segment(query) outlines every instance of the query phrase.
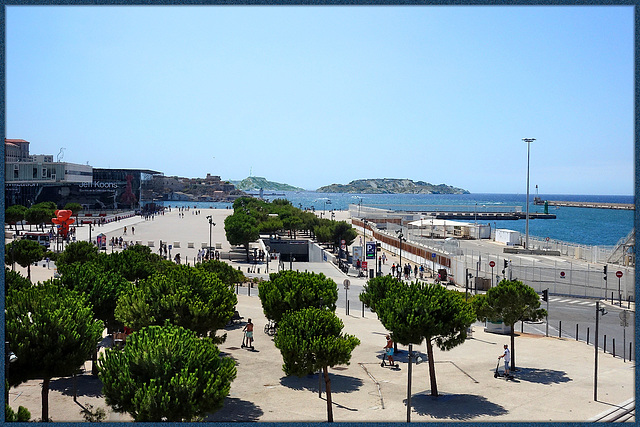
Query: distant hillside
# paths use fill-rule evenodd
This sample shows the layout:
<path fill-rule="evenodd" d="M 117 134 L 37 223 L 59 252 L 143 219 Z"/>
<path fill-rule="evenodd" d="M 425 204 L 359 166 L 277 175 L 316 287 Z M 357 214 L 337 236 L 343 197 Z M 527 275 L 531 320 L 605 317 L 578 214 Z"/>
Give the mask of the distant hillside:
<path fill-rule="evenodd" d="M 469 191 L 443 184 L 434 185 L 423 181 L 419 181 L 415 182 L 409 179 L 393 179 L 386 178 L 382 179 L 369 179 L 355 180 L 346 185 L 340 184 L 334 184 L 322 187 L 316 190 L 317 192 L 330 193 L 348 193 L 371 194 L 399 194 L 403 193 L 414 194 L 469 194 Z"/>
<path fill-rule="evenodd" d="M 301 188 L 297 187 L 286 184 L 279 183 L 266 180 L 264 177 L 249 177 L 239 181 L 229 181 L 238 189 L 244 191 L 251 191 L 258 190 L 261 188 L 266 191 L 305 191 Z"/>

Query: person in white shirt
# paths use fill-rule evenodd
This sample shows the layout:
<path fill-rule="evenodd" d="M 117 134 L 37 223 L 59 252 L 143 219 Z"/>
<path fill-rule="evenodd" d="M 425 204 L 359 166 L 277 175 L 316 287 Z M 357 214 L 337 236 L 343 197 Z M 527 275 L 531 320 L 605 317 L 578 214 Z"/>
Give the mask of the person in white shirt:
<path fill-rule="evenodd" d="M 510 371 L 509 372 L 510 356 L 510 351 L 507 344 L 505 344 L 504 347 L 504 353 L 498 357 L 500 358 L 504 358 L 505 370 L 505 375 L 509 375 Z"/>

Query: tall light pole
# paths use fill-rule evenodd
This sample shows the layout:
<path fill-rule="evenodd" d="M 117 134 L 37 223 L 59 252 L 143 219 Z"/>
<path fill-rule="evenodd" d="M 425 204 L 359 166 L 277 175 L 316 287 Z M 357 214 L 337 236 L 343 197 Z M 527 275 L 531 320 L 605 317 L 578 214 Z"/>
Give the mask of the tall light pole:
<path fill-rule="evenodd" d="M 210 236 L 209 255 L 209 259 L 211 259 L 211 255 L 212 239 L 212 226 L 216 225 L 215 224 L 212 220 L 212 216 L 210 215 L 209 214 L 206 218 L 208 219 L 210 228 Z"/>
<path fill-rule="evenodd" d="M 529 249 L 529 244 L 528 246 L 529 240 L 529 175 L 530 153 L 530 143 L 536 140 L 534 138 L 523 138 L 522 140 L 527 143 L 527 178 L 526 201 L 526 228 L 525 232 L 526 236 L 525 241 L 525 249 Z"/>

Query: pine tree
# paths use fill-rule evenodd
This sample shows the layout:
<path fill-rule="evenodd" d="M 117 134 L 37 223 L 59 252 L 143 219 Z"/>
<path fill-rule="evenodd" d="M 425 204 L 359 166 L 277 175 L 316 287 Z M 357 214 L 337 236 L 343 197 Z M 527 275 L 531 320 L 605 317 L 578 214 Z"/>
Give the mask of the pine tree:
<path fill-rule="evenodd" d="M 123 350 L 110 349 L 100 357 L 99 377 L 104 384 L 103 391 L 107 402 L 116 412 L 127 412 L 138 422 L 176 422 L 201 420 L 206 414 L 222 408 L 224 398 L 229 394 L 231 381 L 236 378 L 236 368 L 233 359 L 221 357 L 217 346 L 208 338 L 198 338 L 194 332 L 181 327 L 168 324 L 164 326 L 149 326 L 130 335 Z"/>

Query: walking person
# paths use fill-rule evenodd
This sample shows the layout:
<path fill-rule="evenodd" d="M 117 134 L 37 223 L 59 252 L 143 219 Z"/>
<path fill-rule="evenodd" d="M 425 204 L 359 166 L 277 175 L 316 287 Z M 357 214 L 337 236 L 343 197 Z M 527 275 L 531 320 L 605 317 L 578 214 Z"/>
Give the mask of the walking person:
<path fill-rule="evenodd" d="M 498 357 L 498 359 L 503 358 L 504 358 L 505 372 L 505 376 L 508 376 L 510 372 L 509 366 L 511 357 L 510 352 L 510 351 L 507 344 L 505 344 L 504 347 L 504 353 Z"/>

